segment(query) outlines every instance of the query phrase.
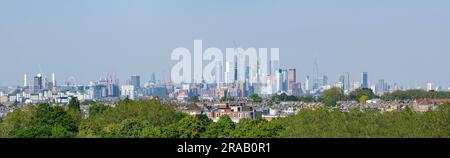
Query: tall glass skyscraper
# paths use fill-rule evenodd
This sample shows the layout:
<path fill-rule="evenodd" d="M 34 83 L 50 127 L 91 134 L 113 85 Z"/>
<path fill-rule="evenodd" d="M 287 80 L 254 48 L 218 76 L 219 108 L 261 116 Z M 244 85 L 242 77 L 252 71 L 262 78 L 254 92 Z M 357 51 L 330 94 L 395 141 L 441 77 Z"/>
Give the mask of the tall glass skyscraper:
<path fill-rule="evenodd" d="M 367 72 L 363 72 L 362 75 L 362 81 L 361 88 L 369 88 L 368 81 L 368 73 Z"/>

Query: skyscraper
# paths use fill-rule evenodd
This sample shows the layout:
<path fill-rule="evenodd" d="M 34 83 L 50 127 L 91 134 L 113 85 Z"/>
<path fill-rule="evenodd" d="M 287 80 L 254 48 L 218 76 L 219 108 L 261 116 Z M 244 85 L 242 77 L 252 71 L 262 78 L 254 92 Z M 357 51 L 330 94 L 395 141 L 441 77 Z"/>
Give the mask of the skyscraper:
<path fill-rule="evenodd" d="M 284 69 L 282 70 L 281 71 L 281 79 L 282 87 L 281 91 L 284 92 L 288 92 L 289 87 L 289 83 L 288 70 Z"/>
<path fill-rule="evenodd" d="M 138 75 L 133 75 L 135 76 L 131 76 L 130 85 L 133 85 L 135 90 L 139 90 L 140 88 L 140 84 L 141 84 L 140 80 L 140 76 Z"/>
<path fill-rule="evenodd" d="M 24 74 L 24 87 L 27 87 L 28 86 L 27 79 L 27 74 Z"/>
<path fill-rule="evenodd" d="M 339 82 L 335 85 L 339 85 L 339 87 L 343 90 L 345 90 L 345 75 L 340 75 L 339 78 Z"/>
<path fill-rule="evenodd" d="M 33 82 L 34 93 L 39 93 L 42 89 L 43 91 L 43 83 L 42 76 L 43 75 L 39 74 L 38 75 L 34 77 L 34 84 Z"/>
<path fill-rule="evenodd" d="M 361 88 L 369 88 L 368 81 L 368 73 L 367 72 L 363 72 L 362 75 L 362 81 Z"/>
<path fill-rule="evenodd" d="M 324 75 L 322 79 L 322 85 L 326 86 L 327 84 L 328 86 L 328 77 Z"/>
<path fill-rule="evenodd" d="M 314 61 L 313 70 L 313 82 L 312 89 L 314 90 L 319 89 L 320 85 L 319 80 L 319 67 L 317 61 L 317 60 Z"/>
<path fill-rule="evenodd" d="M 57 86 L 56 81 L 55 73 L 52 73 L 52 88 Z"/>
<path fill-rule="evenodd" d="M 379 95 L 385 94 L 383 93 L 386 91 L 387 87 L 386 87 L 387 85 L 384 80 L 385 79 L 381 79 L 379 80 L 378 81 L 378 82 L 375 87 L 375 93 Z"/>
<path fill-rule="evenodd" d="M 307 91 L 307 93 L 310 89 L 310 84 L 309 86 L 310 82 L 309 84 L 310 80 L 310 78 L 308 75 L 305 80 L 305 91 Z"/>
<path fill-rule="evenodd" d="M 294 87 L 297 81 L 296 80 L 296 69 L 289 69 L 288 72 L 288 89 L 289 93 L 291 93 L 292 95 L 294 88 Z"/>
<path fill-rule="evenodd" d="M 155 84 L 156 82 L 156 77 L 155 73 L 152 73 L 150 80 L 150 82 Z"/>
<path fill-rule="evenodd" d="M 345 79 L 345 83 L 344 90 L 349 91 L 350 91 L 351 88 L 350 83 L 350 73 L 348 72 L 345 73 L 346 78 Z"/>

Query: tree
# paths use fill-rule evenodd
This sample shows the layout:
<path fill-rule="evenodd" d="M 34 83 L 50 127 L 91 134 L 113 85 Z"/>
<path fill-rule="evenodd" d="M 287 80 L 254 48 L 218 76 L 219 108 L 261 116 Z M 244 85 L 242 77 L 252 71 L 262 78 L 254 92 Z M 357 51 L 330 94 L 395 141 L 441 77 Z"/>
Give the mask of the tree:
<path fill-rule="evenodd" d="M 298 97 L 298 101 L 308 103 L 315 102 L 315 101 L 314 97 L 310 96 L 300 96 L 302 97 Z"/>
<path fill-rule="evenodd" d="M 194 96 L 192 97 L 191 97 L 187 100 L 190 102 L 199 102 L 199 97 L 198 96 Z"/>
<path fill-rule="evenodd" d="M 228 115 L 222 115 L 217 123 L 213 123 L 208 126 L 205 133 L 204 133 L 202 137 L 211 138 L 232 138 L 235 127 L 235 125 L 232 121 Z"/>
<path fill-rule="evenodd" d="M 69 102 L 69 106 L 68 104 L 69 109 L 80 111 L 81 110 L 80 107 L 80 103 L 77 97 L 74 97 L 72 96 Z"/>
<path fill-rule="evenodd" d="M 281 130 L 283 128 L 278 124 L 272 123 L 265 120 L 259 119 L 254 120 L 250 119 L 242 119 L 237 125 L 234 134 L 235 137 L 240 138 L 276 138 Z"/>
<path fill-rule="evenodd" d="M 346 97 L 345 96 L 341 88 L 336 87 L 334 88 L 328 89 L 323 92 L 322 99 L 324 100 L 328 99 L 330 102 L 330 100 L 339 101 L 345 100 Z"/>
<path fill-rule="evenodd" d="M 122 100 L 117 103 L 115 107 L 98 114 L 91 118 L 82 121 L 80 127 L 82 127 L 80 132 L 81 134 L 96 137 L 102 136 L 102 134 L 110 134 L 114 126 L 121 123 L 127 119 L 133 119 L 138 120 L 142 122 L 147 122 L 148 126 L 152 126 L 159 127 L 163 128 L 176 123 L 188 115 L 174 110 L 176 109 L 171 105 L 167 104 L 163 104 L 158 100 L 140 100 L 136 101 L 130 100 Z"/>
<path fill-rule="evenodd" d="M 271 100 L 272 99 L 274 102 L 287 101 L 298 101 L 298 98 L 292 95 L 288 95 L 285 93 L 281 93 L 283 94 L 272 96 Z"/>
<path fill-rule="evenodd" d="M 79 119 L 74 115 L 70 114 L 66 111 L 62 107 L 58 106 L 53 107 L 48 104 L 41 104 L 35 107 L 31 105 L 27 108 L 15 110 L 11 115 L 7 115 L 2 125 L 9 128 L 6 132 L 7 137 L 30 138 L 46 138 L 63 137 L 65 138 L 70 137 L 74 137 L 78 131 Z"/>
<path fill-rule="evenodd" d="M 114 126 L 111 132 L 113 132 L 110 134 L 114 137 L 123 138 L 140 138 L 141 136 L 141 132 L 150 124 L 146 121 L 144 121 L 136 119 L 126 119 L 119 123 L 119 124 Z"/>
<path fill-rule="evenodd" d="M 255 102 L 259 103 L 263 102 L 263 98 L 261 97 L 257 94 L 252 94 L 250 97 L 251 100 L 252 98 L 253 102 Z"/>
<path fill-rule="evenodd" d="M 90 103 L 89 112 L 89 117 L 92 118 L 110 109 L 111 109 L 111 107 L 103 104 L 96 103 L 92 103 L 91 105 Z"/>
<path fill-rule="evenodd" d="M 366 101 L 370 98 L 368 96 L 364 95 L 362 96 L 358 99 L 360 103 L 366 103 Z"/>
<path fill-rule="evenodd" d="M 329 97 L 327 97 L 323 99 L 323 104 L 324 102 L 325 106 L 330 107 L 334 107 L 338 104 L 337 103 L 336 99 Z"/>
<path fill-rule="evenodd" d="M 369 99 L 373 99 L 378 97 L 373 93 L 374 92 L 370 89 L 366 88 L 360 88 L 356 89 L 352 91 L 348 94 L 348 97 L 350 100 L 359 101 L 359 100 L 362 96 L 366 96 L 368 100 Z"/>
<path fill-rule="evenodd" d="M 179 136 L 177 137 L 182 138 L 200 138 L 201 134 L 206 131 L 206 128 L 211 122 L 208 117 L 204 115 L 201 115 L 197 117 L 188 116 L 184 118 L 177 123 L 177 129 Z"/>

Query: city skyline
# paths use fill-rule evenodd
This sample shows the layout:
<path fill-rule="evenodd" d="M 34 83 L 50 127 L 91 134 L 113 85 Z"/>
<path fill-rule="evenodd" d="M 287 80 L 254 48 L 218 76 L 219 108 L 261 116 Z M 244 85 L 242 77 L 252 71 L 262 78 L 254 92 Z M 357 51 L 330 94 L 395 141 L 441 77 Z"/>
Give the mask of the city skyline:
<path fill-rule="evenodd" d="M 71 2 L 70 4 L 47 0 L 42 2 L 26 2 L 6 1 L 0 2 L 0 18 L 4 20 L 0 24 L 0 50 L 5 68 L 0 69 L 0 86 L 22 85 L 22 75 L 27 73 L 29 79 L 40 73 L 46 74 L 49 79 L 54 71 L 59 81 L 74 78 L 80 83 L 85 83 L 105 76 L 109 73 L 115 73 L 123 84 L 130 75 L 140 75 L 143 82 L 149 80 L 153 72 L 162 80 L 170 77 L 170 54 L 175 47 L 186 47 L 192 51 L 192 40 L 203 39 L 205 48 L 214 46 L 223 49 L 229 47 L 275 47 L 280 48 L 280 67 L 287 69 L 296 68 L 297 81 L 303 82 L 307 75 L 314 79 L 314 61 L 318 60 L 319 76 L 327 75 L 332 85 L 344 73 L 349 72 L 351 81 L 361 81 L 361 72 L 369 72 L 369 83 L 376 85 L 381 78 L 388 82 L 395 82 L 413 88 L 418 84 L 424 89 L 429 82 L 446 87 L 450 86 L 450 75 L 441 70 L 450 66 L 446 60 L 450 58 L 450 2 L 446 1 L 423 2 L 419 1 L 367 2 L 349 1 L 321 3 L 308 1 L 299 2 L 295 1 L 275 2 L 277 1 L 239 2 L 237 7 L 231 2 L 212 3 L 205 1 L 188 2 L 174 1 L 147 2 L 141 1 L 127 2 L 113 1 L 107 4 L 99 2 L 83 1 Z"/>

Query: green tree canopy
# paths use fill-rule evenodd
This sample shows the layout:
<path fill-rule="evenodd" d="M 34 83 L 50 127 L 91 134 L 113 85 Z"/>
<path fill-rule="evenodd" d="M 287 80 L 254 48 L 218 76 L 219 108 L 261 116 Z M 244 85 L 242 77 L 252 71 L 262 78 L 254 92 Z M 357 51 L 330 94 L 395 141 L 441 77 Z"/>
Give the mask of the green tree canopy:
<path fill-rule="evenodd" d="M 359 101 L 359 99 L 363 96 L 369 97 L 367 98 L 370 99 L 374 99 L 378 97 L 373 93 L 374 92 L 370 89 L 366 88 L 360 88 L 356 89 L 352 91 L 348 94 L 348 97 L 350 100 Z"/>
<path fill-rule="evenodd" d="M 263 102 L 263 98 L 261 97 L 257 94 L 252 94 L 252 96 L 251 94 L 249 98 L 253 100 L 255 102 L 259 103 Z"/>
<path fill-rule="evenodd" d="M 341 88 L 335 87 L 334 88 L 328 89 L 323 92 L 322 99 L 325 100 L 325 99 L 337 101 L 341 101 L 346 99 L 346 97 L 343 92 Z"/>
<path fill-rule="evenodd" d="M 235 125 L 232 121 L 228 115 L 222 115 L 217 123 L 213 123 L 208 126 L 205 133 L 204 133 L 203 137 L 210 138 L 232 138 L 235 127 Z"/>

